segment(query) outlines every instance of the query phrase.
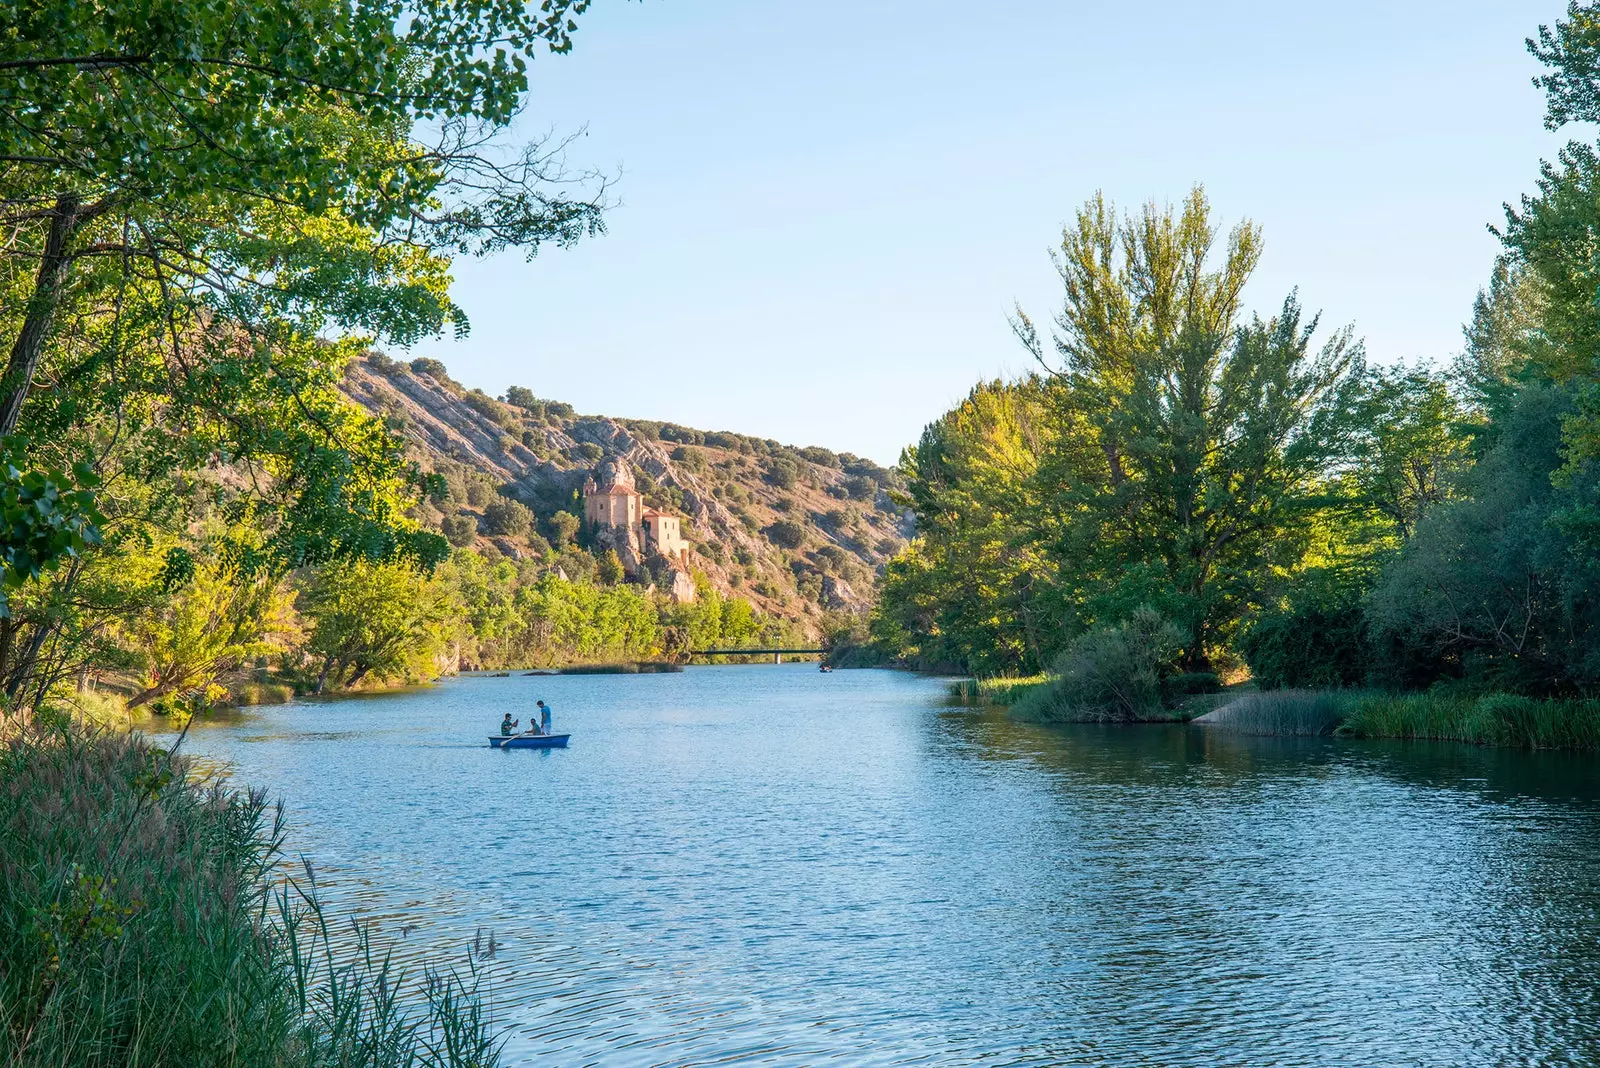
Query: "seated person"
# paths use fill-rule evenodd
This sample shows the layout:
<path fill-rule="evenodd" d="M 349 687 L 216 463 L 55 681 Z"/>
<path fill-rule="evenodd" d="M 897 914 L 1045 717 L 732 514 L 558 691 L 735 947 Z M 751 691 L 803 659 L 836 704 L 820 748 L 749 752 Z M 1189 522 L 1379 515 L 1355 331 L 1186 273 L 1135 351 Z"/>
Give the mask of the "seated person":
<path fill-rule="evenodd" d="M 500 729 L 501 736 L 510 737 L 515 731 L 516 727 L 520 724 L 519 720 L 513 721 L 509 712 L 505 714 Z"/>

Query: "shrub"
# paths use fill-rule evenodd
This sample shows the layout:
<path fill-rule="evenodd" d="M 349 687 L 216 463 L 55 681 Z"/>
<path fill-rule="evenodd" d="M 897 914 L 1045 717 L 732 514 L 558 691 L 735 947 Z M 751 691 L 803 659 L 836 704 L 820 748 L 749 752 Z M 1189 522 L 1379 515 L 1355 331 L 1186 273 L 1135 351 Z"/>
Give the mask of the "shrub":
<path fill-rule="evenodd" d="M 805 527 L 801 523 L 785 520 L 772 523 L 765 531 L 766 536 L 771 543 L 781 548 L 790 549 L 796 549 L 805 543 L 806 535 Z"/>
<path fill-rule="evenodd" d="M 471 545 L 475 540 L 478 530 L 477 520 L 471 515 L 458 514 L 444 517 L 441 521 L 441 531 L 451 545 L 459 548 Z"/>
<path fill-rule="evenodd" d="M 599 445 L 588 442 L 583 442 L 575 445 L 568 450 L 569 456 L 579 463 L 593 463 L 601 459 L 604 454 L 602 449 Z"/>
<path fill-rule="evenodd" d="M 1243 633 L 1239 645 L 1254 678 L 1265 689 L 1289 688 L 1348 687 L 1365 682 L 1372 656 L 1365 613 L 1360 602 L 1346 597 L 1338 600 L 1305 602 L 1285 610 L 1263 613 Z"/>
<path fill-rule="evenodd" d="M 1216 693 L 1222 690 L 1222 682 L 1215 672 L 1184 672 L 1172 676 L 1165 681 L 1166 692 L 1170 694 L 1195 695 Z"/>
<path fill-rule="evenodd" d="M 672 450 L 671 457 L 674 461 L 682 465 L 688 470 L 697 472 L 703 470 L 706 465 L 706 455 L 701 448 L 691 445 L 683 445 Z"/>
<path fill-rule="evenodd" d="M 565 511 L 557 511 L 545 521 L 544 528 L 552 546 L 562 547 L 571 543 L 579 531 L 581 524 L 577 516 Z"/>
<path fill-rule="evenodd" d="M 488 504 L 484 510 L 484 526 L 489 534 L 516 537 L 522 537 L 529 533 L 533 524 L 533 514 L 524 504 L 501 496 Z"/>
<path fill-rule="evenodd" d="M 1151 609 L 1141 609 L 1120 626 L 1099 628 L 1083 634 L 1054 663 L 1055 681 L 1047 687 L 1030 690 L 1013 708 L 1018 717 L 1042 721 L 1129 722 L 1158 717 L 1163 709 L 1163 680 L 1174 673 L 1174 664 L 1183 647 L 1184 632 Z"/>
<path fill-rule="evenodd" d="M 786 457 L 779 457 L 769 461 L 766 466 L 764 477 L 767 482 L 781 489 L 792 489 L 798 481 L 798 466 L 791 460 Z"/>
<path fill-rule="evenodd" d="M 366 354 L 365 360 L 368 366 L 377 373 L 388 375 L 394 375 L 402 366 L 382 353 L 374 351 Z"/>
<path fill-rule="evenodd" d="M 409 365 L 412 372 L 427 375 L 438 384 L 457 391 L 461 390 L 461 385 L 450 377 L 444 364 L 436 359 L 424 357 L 411 360 Z"/>
<path fill-rule="evenodd" d="M 840 464 L 839 457 L 833 452 L 825 448 L 814 446 L 809 446 L 799 450 L 799 455 L 806 460 L 817 465 L 830 468 L 838 468 Z"/>
<path fill-rule="evenodd" d="M 872 477 L 861 475 L 854 475 L 845 479 L 843 485 L 850 499 L 865 501 L 874 499 L 877 495 L 879 488 L 878 484 Z"/>

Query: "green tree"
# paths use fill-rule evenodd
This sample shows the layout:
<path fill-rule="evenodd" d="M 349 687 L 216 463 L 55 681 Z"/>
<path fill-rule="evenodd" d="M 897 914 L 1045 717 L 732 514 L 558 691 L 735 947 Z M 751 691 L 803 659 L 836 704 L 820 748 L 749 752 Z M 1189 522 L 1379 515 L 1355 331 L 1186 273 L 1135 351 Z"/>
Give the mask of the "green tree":
<path fill-rule="evenodd" d="M 1044 555 L 1038 534 L 1040 461 L 1053 440 L 1048 384 L 1036 377 L 1013 383 L 991 382 L 976 387 L 963 402 L 925 429 L 918 445 L 905 451 L 899 463 L 907 484 L 906 498 L 916 516 L 918 536 L 886 569 L 879 605 L 871 625 L 876 640 L 889 656 L 929 666 L 948 665 L 989 676 L 1040 671 L 1069 635 L 1074 619 L 1061 604 L 1052 562 Z"/>
<path fill-rule="evenodd" d="M 533 523 L 533 513 L 522 503 L 503 497 L 497 497 L 486 505 L 484 511 L 484 525 L 489 534 L 516 537 L 524 537 L 531 532 Z"/>
<path fill-rule="evenodd" d="M 1260 256 L 1260 232 L 1247 222 L 1235 227 L 1213 266 L 1217 234 L 1204 193 L 1196 187 L 1178 213 L 1148 204 L 1138 216 L 1119 220 L 1112 206 L 1099 197 L 1088 202 L 1065 231 L 1055 262 L 1066 292 L 1052 341 L 1060 381 L 1057 446 L 1042 471 L 1055 524 L 1052 549 L 1091 621 L 1117 622 L 1142 605 L 1154 606 L 1184 629 L 1186 669 L 1205 670 L 1272 568 L 1288 565 L 1296 543 L 1281 536 L 1320 466 L 1322 444 L 1308 431 L 1325 400 L 1359 354 L 1348 329 L 1337 332 L 1315 355 L 1309 349 L 1317 321 L 1306 322 L 1293 294 L 1273 318 L 1240 323 L 1239 297 Z M 1034 324 L 1018 310 L 1015 330 L 1036 359 L 1052 365 Z"/>
<path fill-rule="evenodd" d="M 444 644 L 445 625 L 458 611 L 444 587 L 410 568 L 396 565 L 355 562 L 333 564 L 317 569 L 300 599 L 301 611 L 312 622 L 307 650 L 318 661 L 316 689 L 354 687 L 367 679 L 421 678 L 431 675 Z"/>

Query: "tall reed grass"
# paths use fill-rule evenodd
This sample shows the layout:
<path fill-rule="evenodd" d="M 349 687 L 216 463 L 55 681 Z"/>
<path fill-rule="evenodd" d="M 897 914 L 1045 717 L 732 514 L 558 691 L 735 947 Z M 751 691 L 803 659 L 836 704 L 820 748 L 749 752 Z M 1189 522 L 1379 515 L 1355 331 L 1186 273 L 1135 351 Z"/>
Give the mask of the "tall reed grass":
<path fill-rule="evenodd" d="M 1331 734 L 1347 715 L 1350 703 L 1350 694 L 1337 691 L 1275 690 L 1249 692 L 1240 695 L 1192 721 L 1198 724 L 1250 734 L 1308 736 Z"/>
<path fill-rule="evenodd" d="M 949 689 L 952 697 L 964 704 L 1011 706 L 1025 694 L 1050 682 L 1051 676 L 1044 673 L 1032 676 L 961 679 L 950 684 Z"/>
<path fill-rule="evenodd" d="M 491 1066 L 501 1046 L 475 992 L 480 955 L 468 954 L 461 969 L 407 974 L 357 925 L 339 933 L 319 902 L 311 868 L 291 879 L 281 865 L 282 807 L 269 805 L 264 794 L 191 779 L 187 761 L 135 738 L 74 728 L 10 727 L 0 737 L 0 1063 L 56 1068 L 229 1065 L 252 1068 Z"/>
<path fill-rule="evenodd" d="M 1338 732 L 1349 736 L 1449 740 L 1500 746 L 1600 750 L 1600 701 L 1573 699 L 1538 699 L 1506 694 L 1474 695 L 1429 692 L 1416 694 L 1362 694 L 1353 699 Z"/>

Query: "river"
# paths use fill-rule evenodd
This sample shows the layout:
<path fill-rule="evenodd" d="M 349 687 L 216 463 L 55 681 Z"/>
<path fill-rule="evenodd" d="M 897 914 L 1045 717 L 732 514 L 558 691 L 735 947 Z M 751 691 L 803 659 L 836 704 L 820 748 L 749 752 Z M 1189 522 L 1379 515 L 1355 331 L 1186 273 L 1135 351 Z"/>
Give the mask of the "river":
<path fill-rule="evenodd" d="M 196 724 L 186 747 L 287 799 L 294 848 L 311 856 L 336 908 L 361 914 L 411 959 L 455 960 L 480 927 L 499 943 L 485 974 L 494 1020 L 507 1028 L 506 1062 L 562 1065 L 835 1064 L 1432 1066 L 1596 1063 L 1600 1058 L 1600 763 L 1590 757 L 1438 745 L 1240 737 L 1184 726 L 1036 728 L 948 704 L 942 681 L 883 671 L 818 672 L 810 665 L 693 668 L 677 675 L 457 678 L 425 690 L 256 710 Z M 494 751 L 485 742 L 507 709 L 525 722 L 541 696 L 573 739 L 567 751 Z"/>

